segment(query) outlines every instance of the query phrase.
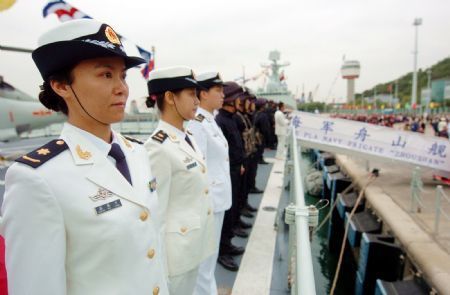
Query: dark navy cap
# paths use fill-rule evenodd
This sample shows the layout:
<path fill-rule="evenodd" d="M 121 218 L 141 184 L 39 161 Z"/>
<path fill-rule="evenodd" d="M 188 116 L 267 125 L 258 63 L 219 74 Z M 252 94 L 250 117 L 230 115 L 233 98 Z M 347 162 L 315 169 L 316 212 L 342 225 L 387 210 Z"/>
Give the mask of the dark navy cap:
<path fill-rule="evenodd" d="M 38 43 L 39 47 L 33 51 L 32 57 L 43 79 L 47 80 L 50 75 L 67 68 L 75 65 L 81 61 L 94 58 L 115 56 L 124 58 L 126 68 L 134 67 L 146 61 L 140 57 L 128 56 L 124 49 L 120 39 L 113 29 L 109 26 L 92 19 L 81 19 L 66 22 L 50 30 L 42 35 L 39 39 Z"/>
<path fill-rule="evenodd" d="M 178 66 L 174 67 L 162 68 L 151 71 L 149 75 L 149 79 L 147 83 L 149 95 L 163 93 L 166 91 L 173 91 L 188 88 L 205 89 L 197 81 L 193 71 L 191 68 L 183 66 Z"/>
<path fill-rule="evenodd" d="M 261 106 L 266 104 L 267 103 L 267 99 L 263 98 L 259 98 L 255 100 L 255 105 L 257 106 Z"/>
<path fill-rule="evenodd" d="M 244 91 L 242 87 L 236 83 L 234 82 L 225 82 L 223 86 L 224 86 L 224 94 L 225 98 L 224 99 L 224 103 L 227 103 L 232 102 L 244 94 Z"/>

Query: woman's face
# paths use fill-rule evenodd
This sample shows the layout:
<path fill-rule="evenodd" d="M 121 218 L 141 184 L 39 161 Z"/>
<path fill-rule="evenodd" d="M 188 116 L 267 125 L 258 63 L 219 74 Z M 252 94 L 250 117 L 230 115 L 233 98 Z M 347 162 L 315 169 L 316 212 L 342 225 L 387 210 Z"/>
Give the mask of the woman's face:
<path fill-rule="evenodd" d="M 111 124 L 121 121 L 124 117 L 125 111 L 125 107 L 129 93 L 128 85 L 125 80 L 126 74 L 125 64 L 123 58 L 117 57 L 105 57 L 85 60 L 76 65 L 71 72 L 73 80 L 72 84 L 68 86 L 68 96 L 66 100 L 69 110 L 69 120 L 72 118 L 90 124 L 98 124 L 97 120 L 105 124 Z M 80 100 L 78 104 L 76 97 Z M 91 116 L 96 119 L 92 119 Z"/>
<path fill-rule="evenodd" d="M 223 86 L 212 86 L 208 91 L 209 99 L 211 103 L 211 107 L 215 110 L 219 109 L 222 107 L 224 98 Z"/>
<path fill-rule="evenodd" d="M 250 100 L 246 99 L 245 102 L 245 110 L 246 112 L 250 112 L 251 110 L 251 104 Z"/>
<path fill-rule="evenodd" d="M 175 94 L 173 94 L 174 102 L 174 107 L 176 107 L 177 112 L 181 115 L 184 120 L 191 120 L 195 118 L 196 112 L 199 104 L 199 100 L 196 94 L 196 88 L 186 88 Z"/>

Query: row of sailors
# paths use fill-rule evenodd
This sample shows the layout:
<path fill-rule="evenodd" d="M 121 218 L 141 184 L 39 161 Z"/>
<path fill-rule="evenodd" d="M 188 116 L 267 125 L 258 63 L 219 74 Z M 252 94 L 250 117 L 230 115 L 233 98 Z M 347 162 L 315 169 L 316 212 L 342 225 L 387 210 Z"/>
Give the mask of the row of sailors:
<path fill-rule="evenodd" d="M 184 67 L 162 69 L 151 72 L 148 84 L 148 105 L 158 107 L 162 117 L 155 131 L 144 144 L 113 131 L 110 125 L 123 119 L 128 90 L 125 78 L 126 70 L 144 62 L 141 58 L 126 55 L 118 36 L 110 26 L 90 19 L 84 19 L 64 23 L 42 35 L 32 57 L 44 80 L 39 98 L 47 108 L 67 114 L 67 120 L 59 138 L 18 159 L 7 171 L 0 230 L 5 239 L 9 294 L 218 294 L 214 274 L 217 258 L 228 269 L 237 270 L 231 256 L 242 254 L 244 249 L 234 246 L 230 239 L 235 235 L 247 235 L 241 227 L 249 227 L 240 218 L 240 214 L 251 216 L 256 209 L 247 204 L 248 191 L 259 191 L 254 184 L 258 159 L 262 156 L 261 141 L 250 129 L 252 125 L 264 124 L 243 111 L 246 101 L 250 104 L 251 96 L 235 83 L 223 83 L 218 74 L 206 74 L 196 79 L 191 69 Z M 192 133 L 183 128 L 187 120 Z M 212 113 L 218 109 L 217 118 Z"/>

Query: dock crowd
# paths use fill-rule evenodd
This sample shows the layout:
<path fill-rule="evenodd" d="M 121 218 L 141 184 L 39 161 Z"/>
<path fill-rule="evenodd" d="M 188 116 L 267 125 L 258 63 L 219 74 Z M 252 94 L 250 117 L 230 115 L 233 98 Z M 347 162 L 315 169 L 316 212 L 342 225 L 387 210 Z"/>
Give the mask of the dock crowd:
<path fill-rule="evenodd" d="M 406 131 L 431 134 L 438 137 L 441 137 L 450 139 L 450 114 L 442 114 L 430 115 L 424 114 L 422 115 L 398 114 L 333 114 L 332 117 L 353 120 L 381 126 L 392 127 L 397 126 Z M 428 128 L 431 131 L 427 131 Z"/>

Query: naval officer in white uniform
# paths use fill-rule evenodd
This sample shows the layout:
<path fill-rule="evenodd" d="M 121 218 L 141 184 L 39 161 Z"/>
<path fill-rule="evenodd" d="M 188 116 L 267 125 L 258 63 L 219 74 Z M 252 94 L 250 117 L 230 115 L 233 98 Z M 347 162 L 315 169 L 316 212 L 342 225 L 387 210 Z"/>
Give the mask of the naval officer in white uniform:
<path fill-rule="evenodd" d="M 288 131 L 289 124 L 289 120 L 286 117 L 284 113 L 285 107 L 283 102 L 279 102 L 278 105 L 278 109 L 275 113 L 274 117 L 275 125 L 275 133 L 277 137 L 277 145 L 276 158 L 279 159 L 283 159 L 285 158 L 286 150 L 286 139 Z"/>
<path fill-rule="evenodd" d="M 215 252 L 215 245 L 213 207 L 206 171 L 206 163 L 200 148 L 190 133 L 182 126 L 186 121 L 194 119 L 199 102 L 196 93 L 196 88 L 200 87 L 195 79 L 192 70 L 186 67 L 173 67 L 155 70 L 150 73 L 148 84 L 149 96 L 147 100 L 147 105 L 152 107 L 156 104 L 161 116 L 158 126 L 145 144 L 149 154 L 151 168 L 156 177 L 156 187 L 158 194 L 162 224 L 162 229 L 165 241 L 167 262 L 169 291 L 171 295 L 189 295 L 193 294 L 200 263 Z"/>
<path fill-rule="evenodd" d="M 212 295 L 217 294 L 217 286 L 215 278 L 215 271 L 219 250 L 220 239 L 224 216 L 224 212 L 231 207 L 232 199 L 231 190 L 230 167 L 228 155 L 228 143 L 221 130 L 215 121 L 213 112 L 221 108 L 223 104 L 224 97 L 223 88 L 223 82 L 218 72 L 209 72 L 197 75 L 197 82 L 206 89 L 197 91 L 200 103 L 195 120 L 190 121 L 188 128 L 192 133 L 200 149 L 205 156 L 208 172 L 207 172 L 210 195 L 213 201 L 213 207 L 215 223 L 215 233 L 216 237 L 215 246 L 215 252 L 200 265 L 198 277 L 195 292 L 196 295 Z"/>
<path fill-rule="evenodd" d="M 91 19 L 66 22 L 43 35 L 39 40 L 39 47 L 33 52 L 32 56 L 44 80 L 39 98 L 45 106 L 55 111 L 61 111 L 68 117 L 59 138 L 18 159 L 7 171 L 2 216 L 1 232 L 6 242 L 6 260 L 9 294 L 14 295 L 91 295 L 168 294 L 164 270 L 163 250 L 159 230 L 157 196 L 151 185 L 153 179 L 144 147 L 111 130 L 111 124 L 120 121 L 124 116 L 124 109 L 128 96 L 128 88 L 125 78 L 126 70 L 143 62 L 141 58 L 127 56 L 117 35 L 111 27 Z"/>

